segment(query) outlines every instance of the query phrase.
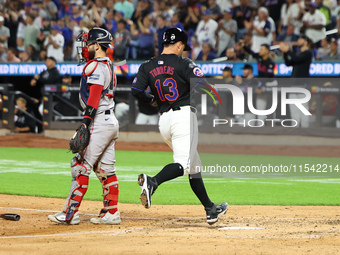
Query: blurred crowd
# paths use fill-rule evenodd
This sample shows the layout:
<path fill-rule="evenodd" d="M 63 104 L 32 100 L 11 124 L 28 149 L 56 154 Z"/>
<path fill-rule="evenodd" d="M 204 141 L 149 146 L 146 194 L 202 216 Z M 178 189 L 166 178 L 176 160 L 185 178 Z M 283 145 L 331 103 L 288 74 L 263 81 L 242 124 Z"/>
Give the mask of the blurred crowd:
<path fill-rule="evenodd" d="M 38 0 L 0 0 L 0 62 L 18 62 L 45 61 L 47 57 L 54 57 L 58 62 L 71 61 L 76 61 L 77 49 L 76 38 L 81 31 L 86 32 L 93 27 L 101 27 L 110 31 L 114 37 L 115 50 L 114 55 L 115 59 L 141 60 L 148 59 L 152 56 L 156 56 L 162 52 L 161 40 L 163 32 L 170 27 L 177 27 L 185 30 L 188 34 L 192 51 L 185 53 L 187 57 L 199 61 L 209 61 L 213 59 L 222 57 L 228 61 L 251 61 L 252 55 L 245 51 L 242 45 L 248 47 L 254 52 L 259 52 L 261 44 L 276 45 L 286 41 L 293 49 L 300 35 L 306 35 L 314 42 L 314 59 L 331 61 L 340 59 L 338 49 L 338 33 L 335 29 L 340 27 L 340 0 L 317 0 L 313 1 L 308 0 L 192 0 Z M 281 58 L 279 50 L 272 52 L 271 58 Z M 242 39 L 243 44 L 238 43 Z"/>

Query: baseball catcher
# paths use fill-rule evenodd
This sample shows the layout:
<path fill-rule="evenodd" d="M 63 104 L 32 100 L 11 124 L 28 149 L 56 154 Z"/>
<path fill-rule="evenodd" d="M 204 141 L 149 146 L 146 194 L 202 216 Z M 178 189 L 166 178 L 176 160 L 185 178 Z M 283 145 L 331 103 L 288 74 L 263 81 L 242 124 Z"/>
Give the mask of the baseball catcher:
<path fill-rule="evenodd" d="M 79 224 L 80 220 L 78 211 L 83 198 L 87 190 L 91 171 L 93 170 L 102 184 L 104 205 L 100 212 L 99 217 L 93 218 L 90 221 L 95 224 L 117 224 L 121 223 L 120 214 L 117 207 L 119 190 L 117 177 L 115 173 L 115 142 L 118 137 L 119 127 L 118 122 L 113 112 L 114 108 L 113 93 L 116 86 L 116 77 L 112 63 L 106 55 L 107 48 L 112 48 L 112 36 L 108 31 L 101 28 L 93 28 L 87 33 L 81 33 L 76 40 L 82 45 L 78 47 L 78 57 L 79 63 L 86 63 L 84 67 L 80 83 L 79 99 L 84 111 L 84 117 L 82 123 L 70 141 L 70 148 L 76 155 L 71 161 L 71 167 L 72 181 L 70 190 L 62 211 L 54 215 L 49 215 L 48 219 L 54 222 L 62 224 Z"/>

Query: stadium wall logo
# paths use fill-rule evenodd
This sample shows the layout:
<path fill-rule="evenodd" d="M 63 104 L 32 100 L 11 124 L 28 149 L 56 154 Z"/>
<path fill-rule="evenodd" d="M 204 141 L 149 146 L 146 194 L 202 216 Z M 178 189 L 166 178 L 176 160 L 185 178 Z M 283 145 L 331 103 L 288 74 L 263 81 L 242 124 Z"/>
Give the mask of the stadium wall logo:
<path fill-rule="evenodd" d="M 311 94 L 309 90 L 303 88 L 293 87 L 281 87 L 281 116 L 287 116 L 287 110 L 286 112 L 287 105 L 295 105 L 302 114 L 309 117 L 311 114 L 303 104 L 308 103 L 311 98 Z M 229 90 L 233 99 L 233 115 L 241 116 L 246 114 L 245 109 L 245 96 L 242 90 L 238 86 L 227 84 L 216 84 L 214 87 L 219 90 L 224 91 Z M 255 103 L 253 89 L 252 87 L 247 87 L 247 105 L 250 112 L 251 113 L 257 116 L 267 116 L 274 113 L 277 109 L 278 103 L 278 88 L 272 88 L 272 104 L 269 109 L 263 110 L 255 109 L 254 105 Z M 248 120 L 248 123 L 243 122 L 244 126 L 255 127 L 261 127 L 265 125 L 265 122 L 270 123 L 271 121 L 271 126 L 274 127 L 275 122 L 280 120 L 279 119 L 267 119 L 263 120 L 259 119 L 254 119 Z M 216 106 L 217 102 L 211 93 L 204 89 L 203 89 L 206 93 L 201 95 L 201 115 L 207 115 L 207 95 L 211 96 Z M 225 119 L 213 119 L 213 127 L 221 125 L 225 125 L 229 123 L 231 127 L 235 125 L 239 126 L 240 123 L 234 123 Z M 299 124 L 297 120 L 291 119 L 281 120 L 281 125 L 284 127 L 294 127 Z M 220 97 L 215 89 L 211 87 L 211 89 L 216 94 L 222 106 L 222 104 Z M 299 98 L 289 98 L 289 94 L 298 94 Z M 289 121 L 294 124 L 286 125 Z M 253 124 L 259 121 L 259 124 Z"/>

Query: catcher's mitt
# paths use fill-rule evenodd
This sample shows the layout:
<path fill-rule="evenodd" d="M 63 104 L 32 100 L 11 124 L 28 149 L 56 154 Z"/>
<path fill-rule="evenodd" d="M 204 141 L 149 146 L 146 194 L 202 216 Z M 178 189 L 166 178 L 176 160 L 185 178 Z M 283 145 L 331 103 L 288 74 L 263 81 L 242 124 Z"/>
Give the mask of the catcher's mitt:
<path fill-rule="evenodd" d="M 81 152 L 86 148 L 89 142 L 90 138 L 90 132 L 86 126 L 82 124 L 77 130 L 77 131 L 75 134 L 71 139 L 69 143 L 70 149 L 73 152 L 71 153 L 76 153 Z"/>

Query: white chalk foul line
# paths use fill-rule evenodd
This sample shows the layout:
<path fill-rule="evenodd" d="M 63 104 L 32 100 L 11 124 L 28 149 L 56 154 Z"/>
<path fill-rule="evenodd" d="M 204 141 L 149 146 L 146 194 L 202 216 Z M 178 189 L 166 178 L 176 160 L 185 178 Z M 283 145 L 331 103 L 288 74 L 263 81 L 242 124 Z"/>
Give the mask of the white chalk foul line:
<path fill-rule="evenodd" d="M 61 211 L 43 210 L 38 209 L 20 208 L 4 207 L 0 207 L 0 209 L 11 210 L 30 211 L 44 212 L 51 213 L 57 213 Z M 155 218 L 137 217 L 123 216 L 120 218 L 124 219 L 128 219 L 145 220 L 163 220 L 165 219 L 159 218 Z M 175 219 L 173 220 L 190 219 L 203 219 L 203 217 L 177 217 L 172 219 Z M 80 215 L 94 216 L 98 216 L 98 214 L 94 214 L 82 213 L 80 211 Z"/>
<path fill-rule="evenodd" d="M 60 211 L 44 210 L 37 209 L 21 208 L 5 207 L 0 207 L 0 209 L 16 210 L 27 211 L 34 211 L 43 212 L 56 213 Z"/>
<path fill-rule="evenodd" d="M 45 210 L 36 209 L 24 208 L 20 208 L 4 207 L 0 207 L 0 209 L 16 210 L 27 211 L 35 211 L 40 212 L 57 213 L 61 211 Z M 290 217 L 277 217 L 274 219 L 279 220 L 307 220 L 305 219 L 312 220 L 326 220 L 328 219 L 322 218 L 316 218 L 298 217 L 294 218 Z M 230 216 L 230 219 L 258 219 L 267 219 L 271 217 L 269 217 L 251 216 L 239 216 L 241 217 Z M 165 220 L 161 218 L 156 218 L 136 217 L 123 216 L 120 218 L 127 219 L 148 220 Z M 176 217 L 171 219 L 176 220 L 182 220 L 193 219 L 191 220 L 198 219 L 206 219 L 203 217 L 197 217 L 191 216 L 193 217 Z M 94 216 L 98 216 L 98 214 L 92 214 L 84 213 L 80 212 L 80 215 Z"/>

